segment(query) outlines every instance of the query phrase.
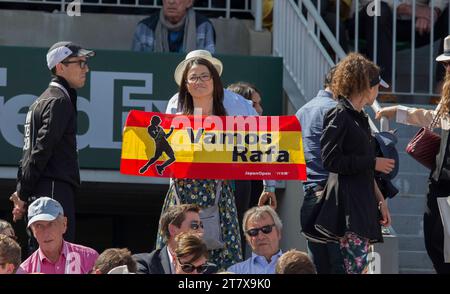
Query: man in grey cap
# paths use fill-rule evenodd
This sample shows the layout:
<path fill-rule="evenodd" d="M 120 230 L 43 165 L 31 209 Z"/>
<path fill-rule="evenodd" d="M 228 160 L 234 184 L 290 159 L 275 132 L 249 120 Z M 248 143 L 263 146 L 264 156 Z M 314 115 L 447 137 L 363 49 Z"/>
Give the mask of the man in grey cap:
<path fill-rule="evenodd" d="M 80 182 L 76 137 L 77 131 L 77 94 L 76 90 L 84 86 L 89 68 L 87 64 L 88 58 L 95 55 L 94 51 L 87 50 L 71 42 L 58 42 L 51 47 L 47 54 L 47 65 L 52 74 L 52 79 L 48 87 L 30 107 L 26 117 L 24 128 L 24 138 L 23 155 L 19 165 L 16 190 L 10 198 L 14 203 L 13 216 L 14 221 L 22 218 L 25 213 L 25 206 L 44 194 L 59 201 L 63 206 L 69 221 L 69 225 L 65 236 L 68 241 L 73 241 L 75 237 L 75 214 L 74 201 L 75 189 L 79 186 Z M 30 235 L 30 252 L 34 251 L 36 245 Z"/>
<path fill-rule="evenodd" d="M 64 214 L 64 210 L 58 201 L 48 197 L 40 197 L 29 205 L 28 210 L 28 226 L 32 231 L 40 247 L 21 264 L 18 273 L 34 273 L 57 274 L 88 274 L 92 269 L 99 254 L 94 249 L 65 241 L 63 235 L 67 228 L 68 221 Z"/>

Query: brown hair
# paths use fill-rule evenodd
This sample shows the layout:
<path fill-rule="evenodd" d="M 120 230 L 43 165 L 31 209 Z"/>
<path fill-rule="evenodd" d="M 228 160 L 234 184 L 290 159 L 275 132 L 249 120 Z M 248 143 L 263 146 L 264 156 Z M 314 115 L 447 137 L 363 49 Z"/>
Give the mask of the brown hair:
<path fill-rule="evenodd" d="M 284 253 L 278 260 L 276 266 L 276 274 L 315 274 L 317 273 L 314 265 L 306 253 L 296 250 L 292 249 Z"/>
<path fill-rule="evenodd" d="M 242 96 L 248 100 L 252 100 L 252 96 L 255 92 L 259 94 L 261 97 L 261 93 L 256 87 L 256 86 L 250 83 L 244 82 L 235 82 L 237 83 L 230 84 L 227 88 L 227 90 L 231 91 L 238 94 Z"/>
<path fill-rule="evenodd" d="M 374 63 L 358 53 L 351 53 L 338 63 L 331 82 L 331 90 L 336 97 L 342 96 L 348 98 L 352 95 L 366 92 L 371 88 L 370 82 L 379 77 L 380 71 L 379 67 Z"/>
<path fill-rule="evenodd" d="M 102 274 L 106 274 L 114 268 L 123 265 L 127 265 L 128 271 L 134 273 L 137 271 L 137 266 L 135 260 L 132 259 L 131 252 L 126 248 L 109 248 L 102 252 L 98 257 L 96 261 L 93 270 L 99 270 Z"/>
<path fill-rule="evenodd" d="M 207 60 L 202 58 L 194 58 L 188 62 L 183 73 L 178 95 L 178 111 L 180 111 L 184 114 L 190 115 L 194 114 L 194 108 L 193 97 L 189 92 L 187 88 L 187 76 L 190 69 L 195 65 L 203 65 L 207 67 L 212 77 L 213 83 L 213 115 L 225 116 L 227 114 L 223 104 L 224 96 L 223 85 L 221 81 L 220 77 L 214 65 Z"/>
<path fill-rule="evenodd" d="M 1 219 L 0 220 L 0 234 L 3 234 L 11 237 L 11 233 L 14 237 L 15 236 L 15 232 L 11 224 L 5 220 Z"/>
<path fill-rule="evenodd" d="M 19 245 L 15 240 L 8 236 L 1 234 L 0 235 L 0 263 L 3 264 L 9 263 L 14 265 L 14 273 L 16 272 L 21 262 L 21 249 Z"/>
<path fill-rule="evenodd" d="M 445 77 L 444 82 L 443 88 L 440 101 L 439 104 L 441 104 L 441 107 L 439 111 L 439 114 L 449 114 L 450 110 L 450 73 L 447 72 Z"/>
<path fill-rule="evenodd" d="M 174 205 L 169 207 L 162 215 L 160 219 L 161 234 L 166 241 L 170 239 L 169 224 L 172 224 L 179 228 L 185 219 L 187 212 L 192 212 L 199 213 L 200 209 L 198 205 L 192 204 L 183 204 L 179 205 Z"/>
<path fill-rule="evenodd" d="M 323 88 L 331 87 L 331 86 L 334 76 L 336 70 L 336 66 L 332 66 L 325 76 L 323 84 Z"/>
<path fill-rule="evenodd" d="M 207 246 L 198 234 L 190 232 L 185 232 L 187 233 L 182 233 L 176 236 L 175 240 L 176 242 L 176 247 L 174 251 L 178 259 L 179 258 L 193 255 L 192 258 L 187 262 L 190 263 L 194 262 L 203 256 L 208 258 L 208 253 Z"/>

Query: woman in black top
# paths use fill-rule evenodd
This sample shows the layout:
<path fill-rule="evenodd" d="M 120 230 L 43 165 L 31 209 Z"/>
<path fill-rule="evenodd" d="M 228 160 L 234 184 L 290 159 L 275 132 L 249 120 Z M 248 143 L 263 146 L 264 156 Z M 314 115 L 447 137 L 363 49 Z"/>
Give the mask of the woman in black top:
<path fill-rule="evenodd" d="M 315 221 L 315 227 L 317 231 L 316 240 L 339 242 L 344 260 L 344 266 L 347 273 L 365 273 L 368 263 L 368 250 L 370 243 L 382 242 L 381 224 L 386 226 L 390 225 L 390 215 L 383 197 L 374 180 L 374 170 L 389 173 L 394 167 L 394 160 L 386 158 L 376 158 L 375 151 L 375 140 L 371 133 L 367 116 L 362 109 L 366 105 L 371 105 L 377 96 L 380 83 L 384 83 L 379 76 L 379 69 L 376 65 L 359 54 L 352 53 L 340 62 L 337 66 L 331 87 L 334 94 L 339 97 L 338 105 L 327 113 L 324 120 L 324 130 L 321 140 L 322 158 L 324 166 L 330 173 L 326 186 L 323 192 L 322 205 Z"/>

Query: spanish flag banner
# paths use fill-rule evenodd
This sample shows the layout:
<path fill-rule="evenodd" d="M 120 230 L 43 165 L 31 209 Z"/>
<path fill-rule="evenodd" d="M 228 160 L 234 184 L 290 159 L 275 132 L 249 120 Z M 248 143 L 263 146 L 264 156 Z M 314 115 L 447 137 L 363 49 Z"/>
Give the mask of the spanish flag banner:
<path fill-rule="evenodd" d="M 208 116 L 194 115 L 190 116 L 165 114 L 132 110 L 128 115 L 124 130 L 120 171 L 124 174 L 143 176 L 203 179 L 232 179 L 239 180 L 262 179 L 285 180 L 306 180 L 306 169 L 301 137 L 301 128 L 296 116 Z"/>

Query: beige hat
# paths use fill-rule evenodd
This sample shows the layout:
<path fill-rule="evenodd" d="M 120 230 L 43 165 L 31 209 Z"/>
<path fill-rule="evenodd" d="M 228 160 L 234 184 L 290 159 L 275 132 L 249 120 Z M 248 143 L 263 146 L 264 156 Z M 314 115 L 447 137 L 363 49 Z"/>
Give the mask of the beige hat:
<path fill-rule="evenodd" d="M 186 56 L 186 57 L 177 67 L 174 74 L 174 78 L 177 84 L 180 85 L 183 74 L 184 71 L 186 66 L 189 61 L 195 58 L 202 58 L 207 60 L 213 64 L 217 70 L 219 75 L 220 76 L 222 72 L 223 68 L 222 62 L 216 58 L 212 57 L 211 53 L 209 51 L 203 50 L 196 50 L 189 52 Z"/>
<path fill-rule="evenodd" d="M 450 61 L 450 35 L 444 39 L 444 50 L 443 54 L 439 55 L 436 59 L 437 62 L 441 62 Z"/>

